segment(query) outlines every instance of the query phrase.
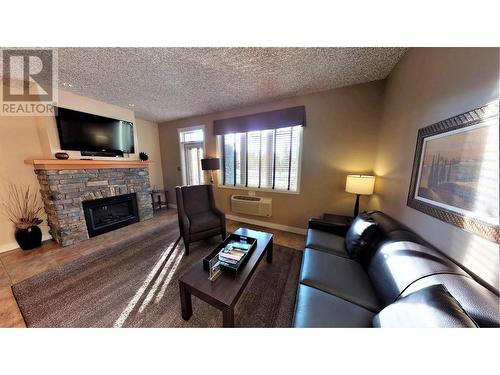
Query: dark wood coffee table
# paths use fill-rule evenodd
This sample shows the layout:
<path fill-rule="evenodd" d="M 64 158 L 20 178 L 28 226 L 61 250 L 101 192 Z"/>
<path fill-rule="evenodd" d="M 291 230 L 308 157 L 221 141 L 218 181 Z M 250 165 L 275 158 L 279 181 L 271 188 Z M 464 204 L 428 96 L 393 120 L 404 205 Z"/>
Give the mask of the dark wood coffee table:
<path fill-rule="evenodd" d="M 179 282 L 182 318 L 187 321 L 192 315 L 192 305 L 191 294 L 199 298 L 222 311 L 223 315 L 223 327 L 234 327 L 234 308 L 245 287 L 256 269 L 265 252 L 268 264 L 272 262 L 273 246 L 273 235 L 269 233 L 251 230 L 244 228 L 240 228 L 233 233 L 258 239 L 256 248 L 252 253 L 248 261 L 238 275 L 234 276 L 223 273 L 217 280 L 213 281 L 208 280 L 208 271 L 203 270 L 202 261 L 197 262 L 185 273 L 180 277 Z"/>

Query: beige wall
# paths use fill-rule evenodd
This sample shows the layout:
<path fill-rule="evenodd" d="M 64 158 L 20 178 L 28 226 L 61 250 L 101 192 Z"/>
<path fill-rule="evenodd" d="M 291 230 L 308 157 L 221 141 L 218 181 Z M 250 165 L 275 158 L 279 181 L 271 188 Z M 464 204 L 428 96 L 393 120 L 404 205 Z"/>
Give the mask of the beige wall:
<path fill-rule="evenodd" d="M 159 136 L 159 127 L 157 123 L 141 119 L 136 117 L 135 124 L 139 147 L 137 152 L 144 152 L 148 154 L 149 158 L 153 163 L 150 167 L 150 181 L 152 189 L 155 185 L 159 189 L 163 189 L 163 175 L 161 162 L 161 158 Z"/>
<path fill-rule="evenodd" d="M 483 105 L 499 98 L 499 49 L 459 48 L 455 49 L 441 48 L 419 48 L 408 51 L 387 80 L 379 148 L 375 169 L 377 177 L 376 190 L 378 197 L 372 200 L 372 207 L 379 208 L 405 223 L 437 247 L 464 265 L 484 280 L 498 289 L 499 265 L 499 247 L 493 243 L 422 213 L 406 205 L 418 129 Z"/>
<path fill-rule="evenodd" d="M 60 150 L 55 119 L 51 117 L 14 117 L 0 116 L 0 199 L 5 199 L 7 192 L 7 185 L 9 181 L 23 185 L 32 184 L 35 188 L 40 189 L 32 166 L 25 164 L 24 160 L 33 159 L 53 158 L 54 153 Z M 158 125 L 154 123 L 135 118 L 134 112 L 120 107 L 60 90 L 59 93 L 58 104 L 63 107 L 136 122 L 136 154 L 129 157 L 137 159 L 139 151 L 145 151 L 155 163 L 151 168 L 151 184 L 161 186 L 163 181 L 158 138 Z M 0 252 L 9 250 L 18 247 L 14 237 L 14 227 L 5 216 L 0 215 Z M 41 226 L 45 238 L 50 238 L 44 216 L 44 222 Z M 80 158 L 79 153 L 69 152 L 71 157 Z"/>
<path fill-rule="evenodd" d="M 182 176 L 180 170 L 180 155 L 177 129 L 197 125 L 205 125 L 206 135 L 206 151 L 208 156 L 216 156 L 216 139 L 213 135 L 213 120 L 288 107 L 302 105 L 306 108 L 307 125 L 303 132 L 302 173 L 300 194 L 289 194 L 257 191 L 256 196 L 273 197 L 273 216 L 269 218 L 247 216 L 249 218 L 297 228 L 306 228 L 308 219 L 319 216 L 324 212 L 335 212 L 343 214 L 351 214 L 354 204 L 354 196 L 344 192 L 346 175 L 351 172 L 360 172 L 371 173 L 374 166 L 374 156 L 376 152 L 379 118 L 384 85 L 383 81 L 377 81 L 304 96 L 296 97 L 241 109 L 191 118 L 160 124 L 160 138 L 164 183 L 169 192 L 169 202 L 175 202 L 174 186 L 182 184 Z M 224 188 L 216 188 L 216 201 L 223 211 L 230 214 L 230 196 L 235 193 L 246 194 L 246 191 Z M 362 199 L 362 208 L 366 207 L 367 202 Z"/>

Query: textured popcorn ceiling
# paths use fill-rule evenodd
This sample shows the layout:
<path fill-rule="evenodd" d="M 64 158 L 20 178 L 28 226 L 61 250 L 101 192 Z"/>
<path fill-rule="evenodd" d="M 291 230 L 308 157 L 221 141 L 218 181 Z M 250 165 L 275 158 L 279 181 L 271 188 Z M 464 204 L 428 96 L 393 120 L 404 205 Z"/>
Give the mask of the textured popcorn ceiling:
<path fill-rule="evenodd" d="M 61 89 L 129 108 L 132 103 L 137 116 L 160 122 L 240 107 L 286 97 L 299 95 L 386 78 L 405 52 L 405 48 L 59 48 L 59 84 Z M 62 85 L 69 82 L 72 87 Z"/>

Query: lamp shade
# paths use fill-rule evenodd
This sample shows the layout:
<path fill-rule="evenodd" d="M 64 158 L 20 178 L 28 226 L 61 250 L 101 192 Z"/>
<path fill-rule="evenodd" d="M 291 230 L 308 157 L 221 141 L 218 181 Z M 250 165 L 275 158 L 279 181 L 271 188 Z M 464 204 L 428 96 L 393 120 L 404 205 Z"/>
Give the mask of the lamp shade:
<path fill-rule="evenodd" d="M 220 159 L 218 158 L 204 158 L 206 159 L 201 159 L 201 162 L 202 170 L 210 170 L 208 171 L 219 170 L 220 168 Z"/>
<path fill-rule="evenodd" d="M 345 190 L 349 193 L 364 195 L 369 195 L 373 194 L 375 178 L 374 176 L 360 175 L 348 175 L 347 177 Z"/>

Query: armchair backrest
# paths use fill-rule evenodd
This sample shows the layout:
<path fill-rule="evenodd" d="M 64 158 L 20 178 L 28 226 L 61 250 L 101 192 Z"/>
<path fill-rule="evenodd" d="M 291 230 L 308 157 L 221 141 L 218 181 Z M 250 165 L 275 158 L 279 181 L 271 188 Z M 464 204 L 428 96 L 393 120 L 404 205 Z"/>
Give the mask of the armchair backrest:
<path fill-rule="evenodd" d="M 176 194 L 178 210 L 187 216 L 203 212 L 211 211 L 214 205 L 213 189 L 212 185 L 194 185 L 192 186 L 184 186 L 176 187 Z"/>

